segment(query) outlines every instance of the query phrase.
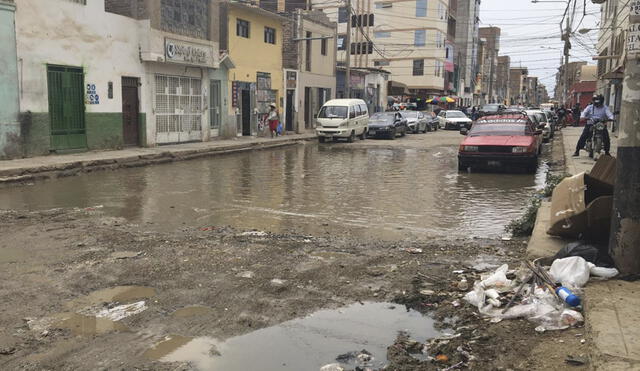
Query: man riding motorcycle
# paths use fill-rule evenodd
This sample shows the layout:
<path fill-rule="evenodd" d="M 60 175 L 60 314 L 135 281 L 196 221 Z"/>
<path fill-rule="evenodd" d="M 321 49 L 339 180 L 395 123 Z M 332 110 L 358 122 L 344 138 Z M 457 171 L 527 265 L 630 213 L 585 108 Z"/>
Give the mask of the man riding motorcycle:
<path fill-rule="evenodd" d="M 591 134 L 591 130 L 593 126 L 593 122 L 597 120 L 604 121 L 611 121 L 615 118 L 608 107 L 604 105 L 604 96 L 600 94 L 598 95 L 594 95 L 592 99 L 592 104 L 588 105 L 582 113 L 580 118 L 586 118 L 588 120 L 578 141 L 575 152 L 572 156 L 579 156 L 580 149 L 583 149 L 587 140 Z M 609 156 L 610 144 L 610 140 L 608 130 L 603 130 L 603 138 L 605 154 Z"/>

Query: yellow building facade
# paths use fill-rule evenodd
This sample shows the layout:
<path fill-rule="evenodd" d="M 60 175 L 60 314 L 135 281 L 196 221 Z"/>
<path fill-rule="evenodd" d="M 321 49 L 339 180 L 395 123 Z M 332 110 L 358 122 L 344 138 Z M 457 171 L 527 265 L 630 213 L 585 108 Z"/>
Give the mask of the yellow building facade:
<path fill-rule="evenodd" d="M 236 66 L 228 71 L 230 110 L 229 115 L 237 117 L 237 136 L 262 135 L 269 129 L 263 129 L 264 120 L 269 109 L 269 104 L 275 103 L 282 117 L 283 99 L 283 74 L 282 59 L 283 37 L 283 17 L 256 7 L 233 3 L 226 3 L 222 11 L 221 18 L 227 21 L 221 25 L 221 48 L 227 51 Z"/>

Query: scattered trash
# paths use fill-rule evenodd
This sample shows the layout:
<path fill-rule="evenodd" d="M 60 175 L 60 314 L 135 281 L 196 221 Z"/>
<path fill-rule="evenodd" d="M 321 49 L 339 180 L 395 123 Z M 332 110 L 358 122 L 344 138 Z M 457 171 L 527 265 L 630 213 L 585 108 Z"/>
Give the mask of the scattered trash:
<path fill-rule="evenodd" d="M 412 254 L 419 254 L 423 253 L 423 249 L 419 248 L 407 248 L 403 250 Z"/>
<path fill-rule="evenodd" d="M 460 291 L 467 291 L 469 286 L 468 285 L 468 281 L 465 279 L 467 278 L 462 278 L 460 282 L 459 282 L 457 286 Z"/>
<path fill-rule="evenodd" d="M 445 363 L 449 361 L 449 357 L 443 354 L 439 354 L 438 356 L 437 354 L 435 358 L 437 362 Z"/>
<path fill-rule="evenodd" d="M 603 278 L 608 278 L 606 279 L 612 278 L 618 275 L 619 271 L 615 268 L 609 268 L 601 267 L 593 266 L 595 267 L 591 267 L 590 271 L 591 275 L 592 275 Z"/>
<path fill-rule="evenodd" d="M 434 290 L 422 289 L 424 290 L 420 290 L 419 293 L 426 296 L 434 295 L 435 293 L 435 291 Z"/>
<path fill-rule="evenodd" d="M 210 227 L 204 227 L 200 228 L 200 231 L 212 231 L 216 229 L 216 227 L 212 227 L 214 226 Z"/>
<path fill-rule="evenodd" d="M 577 241 L 568 244 L 557 252 L 553 259 L 555 260 L 562 259 L 567 257 L 578 256 L 583 258 L 587 261 L 595 264 L 597 261 L 599 252 L 598 248 L 594 246 L 581 241 Z"/>
<path fill-rule="evenodd" d="M 582 339 L 580 342 L 581 344 L 585 344 L 586 343 L 586 339 Z"/>
<path fill-rule="evenodd" d="M 238 272 L 237 277 L 243 278 L 247 278 L 249 279 L 254 277 L 254 272 L 250 271 L 245 271 L 240 273 L 239 274 Z"/>
<path fill-rule="evenodd" d="M 280 287 L 285 285 L 286 281 L 281 279 L 275 278 L 270 281 L 271 286 Z"/>
<path fill-rule="evenodd" d="M 240 234 L 240 236 L 244 236 L 259 237 L 264 237 L 268 235 L 268 233 L 263 231 L 248 231 Z"/>
<path fill-rule="evenodd" d="M 511 241 L 512 239 L 512 238 L 508 236 L 504 236 L 500 239 L 503 241 Z"/>
<path fill-rule="evenodd" d="M 320 368 L 320 371 L 342 371 L 346 370 L 337 363 L 332 363 L 334 364 L 328 364 Z"/>
<path fill-rule="evenodd" d="M 587 362 L 587 360 L 585 358 L 581 357 L 575 357 L 570 355 L 565 359 L 565 363 L 575 366 L 581 366 L 586 364 Z"/>
<path fill-rule="evenodd" d="M 104 318 L 108 319 L 112 321 L 119 321 L 125 318 L 142 312 L 148 308 L 145 303 L 145 301 L 139 301 L 133 303 L 115 306 L 110 308 L 97 308 L 91 307 L 80 311 L 77 313 L 98 318 Z"/>
<path fill-rule="evenodd" d="M 119 251 L 111 254 L 111 257 L 115 259 L 121 259 L 134 258 L 140 255 L 141 253 L 142 252 L 124 251 Z"/>
<path fill-rule="evenodd" d="M 14 347 L 4 347 L 0 348 L 0 355 L 10 355 L 15 353 L 16 352 L 16 348 Z"/>
<path fill-rule="evenodd" d="M 571 288 L 581 288 L 588 282 L 590 274 L 590 265 L 584 258 L 576 256 L 555 260 L 552 264 L 549 273 L 553 277 L 555 282 L 561 282 L 563 286 Z"/>

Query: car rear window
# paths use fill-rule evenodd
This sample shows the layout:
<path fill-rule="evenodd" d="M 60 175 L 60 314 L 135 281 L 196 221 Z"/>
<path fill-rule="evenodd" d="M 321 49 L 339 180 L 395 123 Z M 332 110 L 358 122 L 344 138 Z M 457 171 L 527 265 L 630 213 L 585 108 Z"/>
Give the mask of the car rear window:
<path fill-rule="evenodd" d="M 529 135 L 525 122 L 512 121 L 508 123 L 491 123 L 477 124 L 473 125 L 471 130 L 469 133 L 470 136 L 518 136 Z"/>
<path fill-rule="evenodd" d="M 453 112 L 449 111 L 448 113 L 447 111 L 447 118 L 465 118 L 467 117 L 464 113 L 460 112 Z"/>

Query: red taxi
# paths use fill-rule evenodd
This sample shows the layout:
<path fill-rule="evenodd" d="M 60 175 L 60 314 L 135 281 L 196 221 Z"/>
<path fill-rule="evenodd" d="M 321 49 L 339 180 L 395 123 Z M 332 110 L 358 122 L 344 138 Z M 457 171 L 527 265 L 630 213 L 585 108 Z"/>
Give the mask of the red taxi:
<path fill-rule="evenodd" d="M 512 114 L 502 114 L 482 117 L 475 122 L 470 130 L 462 129 L 460 133 L 467 136 L 460 145 L 458 157 L 458 167 L 461 172 L 468 169 L 505 170 L 512 168 L 521 169 L 531 173 L 536 172 L 538 156 L 541 150 L 542 138 L 542 131 L 535 127 L 534 123 L 524 114 L 516 113 Z"/>

